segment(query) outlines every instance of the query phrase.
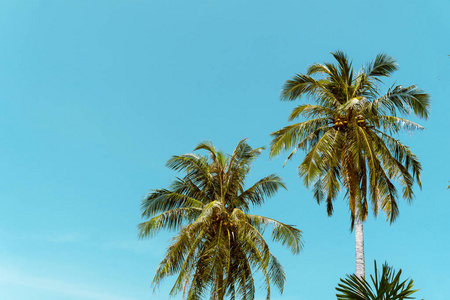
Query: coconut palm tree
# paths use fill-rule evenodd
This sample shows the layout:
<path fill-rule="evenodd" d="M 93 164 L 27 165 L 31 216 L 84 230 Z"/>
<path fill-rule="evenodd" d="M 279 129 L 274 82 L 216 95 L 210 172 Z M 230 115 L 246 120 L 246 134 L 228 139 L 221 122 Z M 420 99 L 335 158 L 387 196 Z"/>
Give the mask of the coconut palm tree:
<path fill-rule="evenodd" d="M 357 276 L 364 278 L 364 253 L 363 222 L 367 219 L 369 202 L 376 217 L 381 208 L 391 223 L 398 217 L 397 191 L 393 181 L 397 181 L 402 187 L 402 197 L 409 202 L 413 199 L 413 185 L 415 180 L 421 187 L 420 174 L 422 165 L 410 149 L 393 136 L 402 130 L 412 131 L 424 129 L 419 125 L 402 117 L 411 113 L 421 118 L 427 118 L 429 113 L 429 95 L 414 85 L 406 87 L 392 85 L 383 96 L 378 92 L 382 77 L 389 77 L 397 68 L 395 60 L 384 54 L 377 55 L 375 59 L 357 72 L 353 71 L 352 64 L 344 53 L 338 51 L 332 54 L 336 60 L 336 64 L 327 63 L 321 64 L 317 63 L 309 67 L 306 74 L 299 74 L 285 83 L 281 95 L 282 100 L 290 101 L 304 97 L 313 103 L 302 104 L 294 108 L 289 118 L 290 121 L 302 116 L 307 120 L 290 125 L 272 133 L 271 156 L 279 155 L 282 151 L 292 150 L 287 159 L 291 159 L 298 150 L 306 150 L 306 157 L 297 169 L 306 186 L 313 186 L 314 196 L 319 204 L 325 198 L 329 217 L 333 212 L 333 202 L 337 197 L 343 184 L 351 213 L 351 230 L 355 230 L 356 270 Z"/>
<path fill-rule="evenodd" d="M 401 280 L 400 278 L 402 273 L 401 269 L 397 272 L 385 263 L 382 268 L 381 274 L 378 274 L 376 262 L 375 260 L 375 274 L 370 276 L 372 285 L 367 281 L 353 274 L 351 275 L 347 275 L 347 279 L 340 279 L 341 282 L 336 289 L 339 294 L 336 294 L 338 300 L 394 300 L 415 299 L 417 298 L 410 296 L 419 290 L 413 290 L 414 286 L 414 283 L 412 279 Z"/>
<path fill-rule="evenodd" d="M 203 299 L 209 293 L 211 299 L 253 299 L 255 291 L 253 272 L 258 271 L 262 274 L 268 300 L 270 298 L 272 283 L 282 292 L 285 282 L 285 274 L 282 266 L 271 252 L 263 236 L 264 229 L 268 226 L 272 226 L 272 239 L 288 247 L 296 255 L 302 248 L 301 231 L 294 227 L 266 217 L 249 214 L 250 207 L 262 205 L 267 197 L 273 196 L 279 188 L 285 188 L 280 178 L 273 174 L 261 179 L 248 188 L 244 189 L 244 183 L 252 162 L 260 155 L 262 148 L 252 149 L 245 140 L 241 140 L 230 157 L 218 150 L 209 142 L 202 142 L 194 150 L 207 150 L 210 157 L 196 154 L 186 154 L 172 157 L 167 163 L 168 168 L 185 173 L 184 177 L 176 179 L 168 189 L 153 190 L 142 202 L 142 218 L 151 218 L 139 225 L 140 237 L 151 237 L 163 229 L 178 231 L 156 271 L 153 281 L 155 288 L 165 278 L 171 275 L 179 274 L 170 293 L 173 295 L 183 290 L 183 297 L 190 299 Z"/>

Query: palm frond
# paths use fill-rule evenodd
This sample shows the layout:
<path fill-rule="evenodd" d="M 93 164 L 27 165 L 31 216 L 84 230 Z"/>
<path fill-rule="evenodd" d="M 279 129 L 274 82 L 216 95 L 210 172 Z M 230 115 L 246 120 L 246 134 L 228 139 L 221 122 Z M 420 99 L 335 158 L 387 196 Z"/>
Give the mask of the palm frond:
<path fill-rule="evenodd" d="M 273 227 L 272 234 L 272 239 L 275 241 L 280 241 L 284 245 L 291 249 L 294 254 L 299 253 L 303 246 L 301 240 L 302 236 L 302 232 L 293 226 L 284 224 L 275 220 L 266 217 L 255 215 L 251 215 L 247 214 L 248 219 L 250 224 L 251 224 L 257 228 L 261 228 L 270 225 Z"/>
<path fill-rule="evenodd" d="M 292 101 L 303 96 L 310 97 L 317 97 L 318 101 L 317 100 L 318 104 L 330 106 L 339 104 L 339 102 L 331 92 L 327 88 L 322 81 L 318 81 L 311 77 L 306 75 L 296 75 L 292 80 L 288 80 L 284 85 L 281 94 L 281 100 Z"/>
<path fill-rule="evenodd" d="M 276 194 L 279 188 L 287 189 L 280 177 L 274 174 L 265 177 L 256 182 L 256 183 L 246 190 L 242 192 L 239 196 L 235 198 L 235 202 L 237 207 L 244 205 L 245 208 L 247 208 L 249 203 L 256 205 L 262 205 L 266 197 L 271 197 Z"/>
<path fill-rule="evenodd" d="M 300 176 L 304 178 L 304 183 L 307 187 L 318 178 L 327 169 L 328 163 L 326 162 L 332 161 L 332 155 L 334 151 L 331 143 L 335 136 L 335 132 L 327 131 L 320 139 L 309 153 L 305 157 L 305 158 L 298 168 L 298 172 Z"/>
<path fill-rule="evenodd" d="M 397 86 L 390 89 L 385 95 L 374 101 L 374 104 L 381 109 L 385 109 L 391 112 L 391 114 L 395 116 L 396 109 L 403 114 L 407 115 L 412 111 L 415 115 L 421 118 L 427 119 L 429 115 L 430 105 L 430 96 L 422 90 L 418 88 L 414 85 L 406 87 Z"/>
<path fill-rule="evenodd" d="M 399 68 L 394 58 L 391 57 L 386 54 L 382 53 L 376 56 L 375 60 L 374 60 L 367 65 L 364 69 L 364 73 L 369 77 L 388 77 Z"/>
<path fill-rule="evenodd" d="M 139 224 L 138 228 L 140 232 L 140 238 L 148 237 L 152 237 L 158 233 L 161 229 L 176 230 L 180 229 L 183 223 L 193 221 L 202 213 L 202 208 L 187 207 L 170 210 L 160 214 L 152 218 L 148 221 Z"/>
<path fill-rule="evenodd" d="M 382 130 L 387 131 L 393 133 L 397 133 L 401 130 L 404 130 L 408 132 L 411 132 L 415 130 L 422 130 L 425 128 L 418 124 L 403 118 L 392 116 L 379 115 L 375 117 L 371 120 L 376 126 L 381 128 Z"/>
<path fill-rule="evenodd" d="M 329 121 L 329 118 L 318 118 L 314 119 L 291 125 L 285 127 L 271 134 L 272 138 L 270 156 L 273 157 L 279 155 L 283 151 L 285 151 L 289 149 L 300 142 L 300 141 L 313 132 L 322 127 L 328 125 Z"/>
<path fill-rule="evenodd" d="M 394 158 L 408 170 L 416 180 L 421 189 L 421 172 L 422 168 L 417 156 L 412 153 L 409 147 L 405 146 L 398 140 L 380 131 L 375 130 L 380 136 L 380 137 L 384 142 L 389 151 L 393 153 Z"/>
<path fill-rule="evenodd" d="M 289 117 L 289 121 L 291 121 L 295 119 L 301 115 L 302 116 L 306 118 L 328 117 L 328 118 L 332 117 L 335 113 L 334 110 L 330 109 L 330 108 L 319 105 L 303 104 L 304 105 L 300 105 L 293 109 Z"/>
<path fill-rule="evenodd" d="M 204 150 L 208 151 L 210 153 L 212 161 L 213 160 L 215 160 L 217 156 L 217 152 L 212 142 L 210 141 L 203 141 L 197 145 L 194 149 L 194 151 L 203 149 Z"/>
<path fill-rule="evenodd" d="M 186 207 L 191 207 L 202 208 L 202 202 L 181 193 L 175 192 L 169 190 L 163 189 L 159 189 L 161 190 L 156 190 L 149 194 L 142 202 L 141 208 L 142 212 L 142 217 L 149 217 L 157 213 L 179 208 Z"/>

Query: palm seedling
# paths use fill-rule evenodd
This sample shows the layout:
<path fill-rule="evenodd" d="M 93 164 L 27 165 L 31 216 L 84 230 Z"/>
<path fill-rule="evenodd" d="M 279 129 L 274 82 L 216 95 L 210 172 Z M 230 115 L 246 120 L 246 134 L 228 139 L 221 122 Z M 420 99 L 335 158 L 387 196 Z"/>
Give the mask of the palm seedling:
<path fill-rule="evenodd" d="M 382 267 L 381 274 L 378 274 L 376 262 L 375 260 L 375 274 L 370 276 L 371 282 L 357 276 L 355 274 L 349 275 L 344 279 L 340 279 L 340 282 L 336 288 L 338 294 L 336 294 L 338 300 L 392 300 L 415 299 L 417 298 L 410 296 L 419 290 L 413 289 L 414 283 L 412 279 L 401 280 L 400 278 L 402 273 L 401 269 L 397 272 L 385 263 Z"/>

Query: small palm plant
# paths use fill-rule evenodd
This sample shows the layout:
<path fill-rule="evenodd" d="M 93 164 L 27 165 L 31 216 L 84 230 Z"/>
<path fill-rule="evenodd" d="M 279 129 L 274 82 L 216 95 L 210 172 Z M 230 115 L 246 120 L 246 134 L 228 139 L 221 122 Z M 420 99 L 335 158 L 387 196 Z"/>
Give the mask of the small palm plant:
<path fill-rule="evenodd" d="M 336 290 L 340 293 L 336 295 L 338 300 L 392 300 L 415 299 L 415 297 L 410 296 L 419 290 L 413 290 L 414 284 L 412 279 L 402 281 L 400 278 L 402 271 L 401 269 L 397 272 L 385 263 L 382 268 L 381 274 L 379 276 L 377 269 L 376 260 L 375 262 L 375 274 L 370 276 L 371 278 L 372 286 L 365 279 L 355 275 L 356 274 L 348 275 L 346 279 L 341 279 Z"/>
<path fill-rule="evenodd" d="M 185 173 L 184 178 L 177 178 L 168 189 L 153 190 L 142 202 L 142 217 L 151 219 L 138 225 L 141 237 L 151 237 L 163 229 L 170 229 L 178 231 L 154 275 L 153 283 L 156 287 L 165 278 L 171 275 L 179 274 L 170 293 L 174 295 L 181 291 L 187 299 L 202 299 L 206 298 L 222 300 L 225 296 L 234 299 L 253 299 L 255 291 L 253 273 L 258 270 L 263 276 L 268 300 L 273 283 L 282 293 L 285 282 L 285 274 L 282 266 L 271 252 L 262 234 L 267 225 L 273 226 L 272 239 L 280 242 L 296 254 L 302 249 L 301 230 L 266 217 L 249 214 L 250 205 L 262 205 L 266 197 L 273 196 L 279 188 L 285 188 L 280 178 L 273 174 L 263 178 L 247 189 L 244 189 L 244 181 L 250 170 L 251 163 L 260 155 L 262 148 L 252 149 L 245 140 L 241 140 L 230 157 L 218 150 L 209 142 L 202 142 L 194 150 L 205 150 L 209 152 L 209 157 L 195 154 L 186 154 L 172 157 L 167 163 L 168 167 Z"/>

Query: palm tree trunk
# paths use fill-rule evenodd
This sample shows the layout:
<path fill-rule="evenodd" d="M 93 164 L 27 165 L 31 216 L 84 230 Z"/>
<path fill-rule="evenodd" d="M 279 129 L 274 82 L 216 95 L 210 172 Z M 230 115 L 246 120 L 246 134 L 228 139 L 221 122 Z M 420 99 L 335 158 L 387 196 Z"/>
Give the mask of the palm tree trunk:
<path fill-rule="evenodd" d="M 356 267 L 356 275 L 361 279 L 365 279 L 365 268 L 364 247 L 363 224 L 359 212 L 360 208 L 358 204 L 355 204 L 355 218 L 354 222 L 355 240 Z"/>
<path fill-rule="evenodd" d="M 356 276 L 361 279 L 365 279 L 365 268 L 364 247 L 363 224 L 360 211 L 361 210 L 360 201 L 356 200 L 360 197 L 356 196 L 357 191 L 355 191 L 354 187 L 351 183 L 350 176 L 348 172 L 347 172 L 346 176 L 349 195 L 349 201 L 350 207 L 354 207 L 353 215 L 354 217 L 354 227 L 353 229 L 355 233 L 355 249 L 356 271 Z M 348 170 L 352 170 L 352 166 L 348 166 Z"/>

